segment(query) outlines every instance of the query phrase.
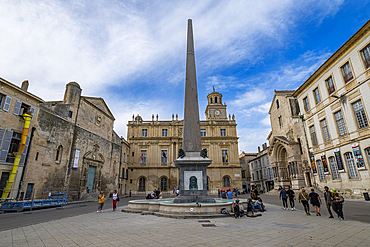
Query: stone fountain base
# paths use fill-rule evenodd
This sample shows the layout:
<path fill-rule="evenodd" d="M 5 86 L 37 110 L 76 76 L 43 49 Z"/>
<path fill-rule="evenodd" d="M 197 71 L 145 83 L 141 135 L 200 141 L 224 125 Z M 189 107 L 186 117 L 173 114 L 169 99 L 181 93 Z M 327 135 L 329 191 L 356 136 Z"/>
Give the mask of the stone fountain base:
<path fill-rule="evenodd" d="M 228 216 L 221 213 L 221 209 L 226 208 L 230 213 L 232 206 L 233 200 L 217 200 L 213 203 L 173 203 L 173 199 L 162 199 L 160 200 L 137 200 L 129 201 L 128 207 L 122 210 L 122 212 L 133 213 L 149 214 L 153 214 L 159 216 L 173 217 L 177 218 L 179 217 L 186 218 L 219 217 Z M 243 204 L 244 208 L 246 205 L 246 200 L 240 199 L 240 204 Z"/>

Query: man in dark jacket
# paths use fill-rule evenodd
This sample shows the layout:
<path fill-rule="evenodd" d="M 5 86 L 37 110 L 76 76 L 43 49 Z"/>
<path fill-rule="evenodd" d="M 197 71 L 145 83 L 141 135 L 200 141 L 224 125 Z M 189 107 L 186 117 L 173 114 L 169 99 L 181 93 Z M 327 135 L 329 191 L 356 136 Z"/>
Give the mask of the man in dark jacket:
<path fill-rule="evenodd" d="M 331 207 L 333 207 L 332 194 L 329 190 L 330 189 L 326 186 L 323 188 L 325 189 L 324 196 L 328 212 L 329 212 L 330 216 L 329 218 L 334 218 L 331 211 Z"/>
<path fill-rule="evenodd" d="M 287 197 L 287 193 L 285 189 L 285 188 L 284 186 L 280 192 L 279 199 L 281 199 L 283 203 L 283 206 L 284 210 L 288 210 Z"/>
<path fill-rule="evenodd" d="M 286 193 L 288 197 L 292 211 L 295 210 L 295 206 L 294 202 L 295 198 L 295 194 L 293 190 L 292 191 L 290 186 L 288 186 L 288 189 Z"/>

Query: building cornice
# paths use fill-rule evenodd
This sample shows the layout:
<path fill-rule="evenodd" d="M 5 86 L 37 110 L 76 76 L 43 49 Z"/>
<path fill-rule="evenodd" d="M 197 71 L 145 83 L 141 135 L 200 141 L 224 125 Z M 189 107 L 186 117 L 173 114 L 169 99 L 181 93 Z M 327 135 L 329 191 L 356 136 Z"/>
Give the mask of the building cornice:
<path fill-rule="evenodd" d="M 295 92 L 293 95 L 295 97 L 299 97 L 303 91 L 313 83 L 314 83 L 319 76 L 330 67 L 346 52 L 352 48 L 353 44 L 354 44 L 359 40 L 365 36 L 370 30 L 370 20 L 368 20 L 353 36 L 349 39 L 335 52 L 309 77 Z"/>

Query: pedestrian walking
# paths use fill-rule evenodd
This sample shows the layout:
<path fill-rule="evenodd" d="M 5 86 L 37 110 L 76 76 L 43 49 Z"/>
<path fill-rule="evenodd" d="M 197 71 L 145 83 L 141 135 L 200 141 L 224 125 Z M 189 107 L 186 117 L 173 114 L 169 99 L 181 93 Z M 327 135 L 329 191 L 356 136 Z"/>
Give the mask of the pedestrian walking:
<path fill-rule="evenodd" d="M 97 212 L 103 212 L 103 206 L 105 201 L 105 197 L 103 192 L 102 190 L 98 198 L 98 202 L 99 204 Z"/>
<path fill-rule="evenodd" d="M 336 189 L 332 189 L 331 192 L 332 192 L 333 210 L 337 213 L 338 217 L 340 220 L 344 220 L 343 211 L 343 206 L 344 198 L 338 193 L 337 193 Z"/>
<path fill-rule="evenodd" d="M 130 198 L 132 193 L 130 189 L 129 194 L 129 196 Z"/>
<path fill-rule="evenodd" d="M 291 187 L 289 186 L 288 185 L 288 190 L 286 192 L 287 195 L 290 203 L 291 209 L 292 211 L 295 210 L 295 202 L 294 204 L 295 197 L 295 193 L 292 189 L 291 191 Z"/>
<path fill-rule="evenodd" d="M 115 211 L 117 202 L 119 199 L 119 195 L 118 195 L 116 190 L 115 189 L 112 196 L 113 202 L 113 211 Z"/>
<path fill-rule="evenodd" d="M 299 192 L 299 196 L 298 199 L 300 204 L 301 202 L 303 206 L 306 213 L 306 215 L 310 215 L 309 208 L 309 196 L 305 190 L 306 189 L 302 189 L 300 193 Z"/>
<path fill-rule="evenodd" d="M 280 192 L 279 199 L 281 199 L 283 203 L 283 206 L 284 210 L 288 210 L 287 197 L 287 190 L 286 192 L 285 188 L 284 186 Z"/>
<path fill-rule="evenodd" d="M 219 198 L 221 193 L 219 188 L 218 190 L 218 198 Z"/>
<path fill-rule="evenodd" d="M 326 185 L 324 188 L 324 191 L 325 189 L 324 196 L 325 200 L 327 209 L 329 213 L 330 217 L 328 218 L 334 218 L 332 214 L 331 209 L 333 207 L 332 194 L 332 193 Z"/>
<path fill-rule="evenodd" d="M 314 193 L 314 189 L 311 189 L 311 193 L 309 195 L 310 201 L 313 206 L 315 210 L 316 216 L 321 216 L 320 209 L 320 204 L 322 204 L 322 202 L 320 197 L 315 191 Z"/>

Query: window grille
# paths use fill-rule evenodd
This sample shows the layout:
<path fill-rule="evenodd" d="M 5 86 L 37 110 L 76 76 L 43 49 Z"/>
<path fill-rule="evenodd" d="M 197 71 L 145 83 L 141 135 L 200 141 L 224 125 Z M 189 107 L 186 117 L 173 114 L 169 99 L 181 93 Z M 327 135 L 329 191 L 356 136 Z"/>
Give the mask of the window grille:
<path fill-rule="evenodd" d="M 308 98 L 309 97 L 305 97 L 303 100 L 304 106 L 305 111 L 309 111 L 310 109 Z"/>
<path fill-rule="evenodd" d="M 341 69 L 342 73 L 345 83 L 346 83 L 354 78 L 353 77 L 353 76 L 349 62 L 348 62 L 342 66 Z"/>
<path fill-rule="evenodd" d="M 355 163 L 353 157 L 352 153 L 351 152 L 347 152 L 346 154 L 345 152 L 345 156 L 349 172 L 349 177 L 352 178 L 358 178 L 358 174 Z"/>
<path fill-rule="evenodd" d="M 370 66 L 370 44 L 368 44 L 362 51 L 361 49 L 361 54 L 366 68 L 369 68 Z"/>
<path fill-rule="evenodd" d="M 311 126 L 310 129 L 311 137 L 313 146 L 319 145 L 318 144 L 317 139 L 314 126 Z"/>
<path fill-rule="evenodd" d="M 330 136 L 329 131 L 327 125 L 326 119 L 325 119 L 321 121 L 321 125 L 323 132 L 325 142 L 330 141 Z"/>
<path fill-rule="evenodd" d="M 323 167 L 321 160 L 317 160 L 316 163 L 318 168 L 320 181 L 325 181 L 325 177 Z"/>
<path fill-rule="evenodd" d="M 320 103 L 321 101 L 320 93 L 319 92 L 319 88 L 315 88 L 313 91 L 316 104 L 316 105 Z"/>
<path fill-rule="evenodd" d="M 334 180 L 338 180 L 340 179 L 339 176 L 337 165 L 335 159 L 336 158 L 332 156 L 330 157 L 329 158 L 329 162 L 331 166 L 332 170 L 333 178 Z"/>
<path fill-rule="evenodd" d="M 335 89 L 333 80 L 331 76 L 326 80 L 325 81 L 328 91 L 329 95 L 334 92 L 335 92 Z"/>
<path fill-rule="evenodd" d="M 341 136 L 347 134 L 347 132 L 345 124 L 341 110 L 340 110 L 334 114 L 335 116 L 336 121 L 339 132 L 340 137 Z"/>
<path fill-rule="evenodd" d="M 368 126 L 368 123 L 366 115 L 362 104 L 361 100 L 358 101 L 353 104 L 353 106 L 356 117 L 359 128 L 363 128 Z"/>

